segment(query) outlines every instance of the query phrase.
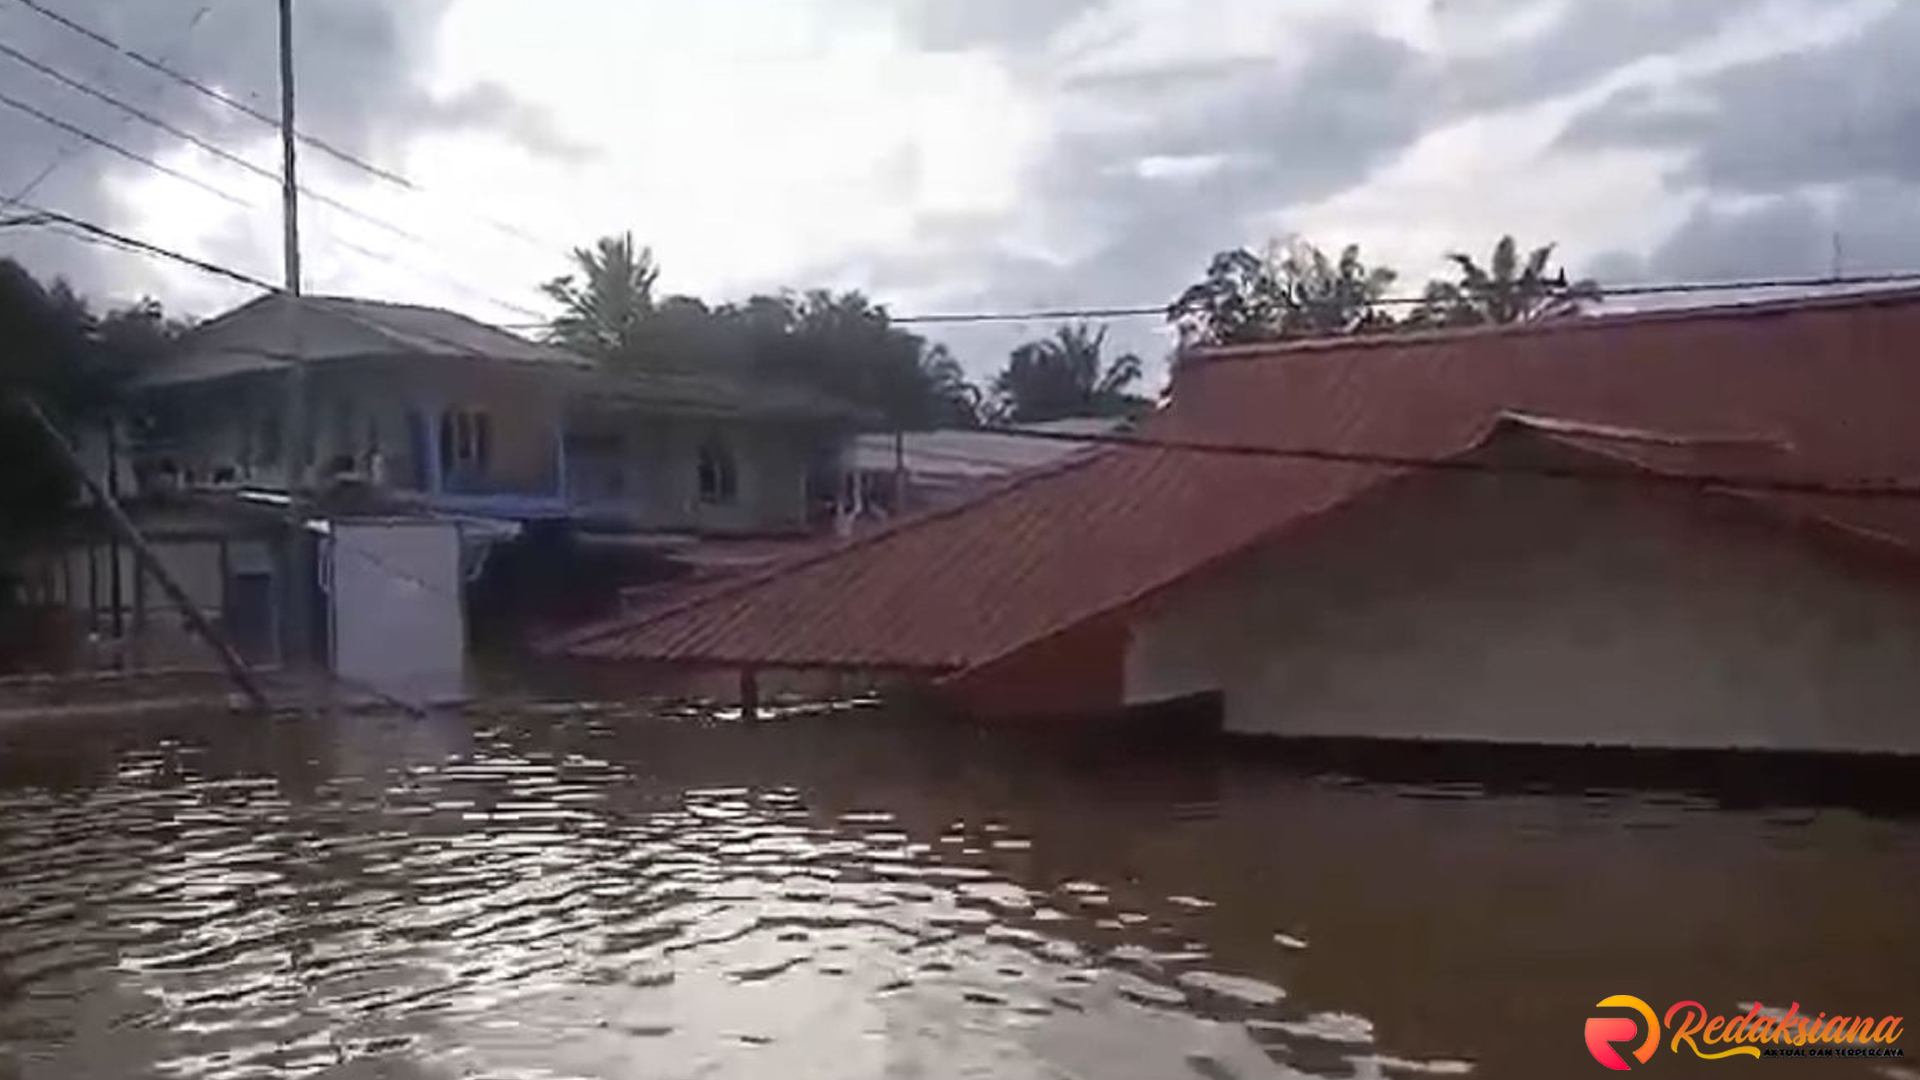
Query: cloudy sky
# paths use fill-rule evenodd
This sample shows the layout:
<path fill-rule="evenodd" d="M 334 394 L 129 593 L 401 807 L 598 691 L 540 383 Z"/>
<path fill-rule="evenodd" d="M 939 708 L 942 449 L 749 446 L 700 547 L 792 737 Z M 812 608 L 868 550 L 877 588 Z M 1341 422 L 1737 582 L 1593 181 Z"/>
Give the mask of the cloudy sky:
<path fill-rule="evenodd" d="M 924 0 L 297 0 L 302 129 L 346 153 L 410 178 L 410 192 L 310 148 L 302 154 L 306 184 L 353 212 L 308 200 L 305 241 L 309 288 L 437 304 L 512 323 L 543 312 L 536 283 L 564 269 L 565 248 L 622 229 L 656 249 L 666 290 L 722 299 L 784 286 L 859 287 L 903 313 L 1162 303 L 1197 276 L 1213 251 L 1296 233 L 1330 248 L 1352 241 L 1418 286 L 1450 249 L 1484 251 L 1507 230 L 1527 243 L 1558 242 L 1569 268 L 1615 282 L 1920 269 L 1920 0 Z M 76 214 L 270 279 L 279 276 L 277 188 L 259 176 L 0 54 L 0 197 Z M 276 108 L 272 0 L 34 0 L 269 113 Z M 14 0 L 0 0 L 0 43 L 270 170 L 278 163 L 271 129 L 119 57 Z M 208 315 L 247 292 L 199 274 L 15 227 L 0 231 L 0 250 L 103 295 L 155 294 L 185 312 Z M 977 373 L 997 367 L 1010 343 L 1050 327 L 1015 324 L 942 333 Z M 1115 338 L 1157 359 L 1167 344 L 1153 319 L 1115 324 Z M 49 125 L 20 106 L 97 134 L 180 175 L 167 175 Z"/>

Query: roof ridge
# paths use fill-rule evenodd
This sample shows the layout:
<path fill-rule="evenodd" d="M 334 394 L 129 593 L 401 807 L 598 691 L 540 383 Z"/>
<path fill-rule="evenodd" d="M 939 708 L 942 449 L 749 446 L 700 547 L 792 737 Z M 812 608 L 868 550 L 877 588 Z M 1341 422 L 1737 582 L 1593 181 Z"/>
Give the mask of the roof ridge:
<path fill-rule="evenodd" d="M 1779 298 L 1684 307 L 1606 313 L 1505 324 L 1377 332 L 1353 335 L 1267 341 L 1200 347 L 1185 353 L 1186 360 L 1207 365 L 1226 362 L 1287 359 L 1303 355 L 1495 338 L 1542 336 L 1699 320 L 1723 320 L 1914 303 L 1920 303 L 1920 287 L 1860 289 L 1847 293 Z"/>
<path fill-rule="evenodd" d="M 1624 425 L 1591 421 L 1562 413 L 1509 409 L 1498 410 L 1498 421 L 1545 433 L 1609 441 L 1680 447 L 1740 447 L 1790 451 L 1795 448 L 1791 439 L 1778 434 L 1759 432 L 1716 432 Z"/>
<path fill-rule="evenodd" d="M 253 308 L 264 306 L 286 295 L 279 292 L 264 292 L 244 302 L 203 321 L 193 324 L 173 343 L 173 351 L 182 351 L 181 346 L 195 338 L 209 332 L 215 327 L 228 322 Z"/>
<path fill-rule="evenodd" d="M 575 648 L 615 635 L 644 629 L 668 618 L 735 595 L 771 581 L 852 552 L 867 549 L 894 538 L 994 502 L 1034 482 L 1089 465 L 1116 448 L 1109 446 L 1087 454 L 1069 454 L 1065 459 L 1015 473 L 961 501 L 908 516 L 864 536 L 787 559 L 776 560 L 772 565 L 700 594 L 626 620 L 616 616 L 600 623 L 556 636 L 543 642 L 540 651 L 549 652 Z"/>

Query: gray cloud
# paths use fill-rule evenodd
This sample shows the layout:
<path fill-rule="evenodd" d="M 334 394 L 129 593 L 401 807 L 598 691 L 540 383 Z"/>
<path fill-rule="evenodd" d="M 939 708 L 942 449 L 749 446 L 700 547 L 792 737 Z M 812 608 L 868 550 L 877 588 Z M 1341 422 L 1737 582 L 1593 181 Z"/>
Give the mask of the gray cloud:
<path fill-rule="evenodd" d="M 1869 181 L 1849 186 L 1833 198 L 1794 194 L 1742 199 L 1731 204 L 1703 198 L 1675 231 L 1648 253 L 1612 251 L 1588 263 L 1583 272 L 1605 282 L 1622 283 L 1816 278 L 1837 273 L 1850 276 L 1920 272 L 1920 185 L 1883 181 Z M 1655 296 L 1621 301 L 1621 307 L 1675 306 L 1702 302 L 1698 296 Z M 1780 295 L 1779 289 L 1714 295 L 1715 303 Z"/>
<path fill-rule="evenodd" d="M 446 98 L 416 101 L 414 122 L 422 126 L 446 129 L 461 129 L 502 134 L 526 149 L 543 156 L 576 163 L 599 156 L 595 148 L 560 134 L 550 114 L 545 110 L 518 98 L 497 83 L 481 83 Z"/>
<path fill-rule="evenodd" d="M 1542 5 L 1558 11 L 1546 28 L 1519 47 L 1503 49 L 1490 56 L 1444 65 L 1442 77 L 1449 106 L 1457 112 L 1471 112 L 1554 96 L 1575 90 L 1629 63 L 1673 53 L 1708 38 L 1761 7 L 1763 0 L 1613 0 L 1604 3 L 1577 0 Z M 1510 0 L 1438 0 L 1451 23 L 1452 37 L 1471 33 L 1491 17 L 1511 13 L 1528 5 Z"/>
<path fill-rule="evenodd" d="M 1077 107 L 1136 119 L 1115 129 L 1099 125 L 1063 135 L 1026 181 L 1027 199 L 1052 229 L 1090 240 L 1081 256 L 1060 262 L 1017 251 L 1007 242 L 1008 222 L 944 220 L 925 223 L 920 239 L 906 251 L 822 269 L 818 277 L 861 284 L 880 295 L 935 295 L 935 305 L 948 310 L 1018 310 L 1166 303 L 1200 275 L 1214 252 L 1268 239 L 1253 219 L 1293 203 L 1312 201 L 1360 182 L 1416 139 L 1433 116 L 1432 87 L 1421 55 L 1391 39 L 1348 31 L 1323 43 L 1303 67 L 1240 63 L 1219 78 L 1180 79 L 1186 94 L 1169 95 L 1160 81 L 1166 72 L 1075 83 Z M 1012 345 L 1052 329 L 1045 325 L 1000 325 L 938 330 L 979 376 L 999 366 Z M 1110 345 L 1157 359 L 1166 349 L 1154 319 L 1116 323 Z M 1144 159 L 1219 158 L 1221 167 L 1189 176 L 1142 175 Z M 983 285 L 940 290 L 958 267 Z M 1146 97 L 1159 102 L 1154 110 L 1140 107 Z"/>
<path fill-rule="evenodd" d="M 1566 136 L 1568 146 L 1657 146 L 1684 150 L 1688 161 L 1675 181 L 1751 193 L 1778 193 L 1815 183 L 1845 183 L 1868 179 L 1920 180 L 1920 80 L 1913 79 L 1912 59 L 1920 53 L 1920 5 L 1902 4 L 1855 36 L 1837 44 L 1755 62 L 1681 85 L 1673 94 L 1621 93 L 1575 123 Z"/>
<path fill-rule="evenodd" d="M 896 4 L 916 38 L 926 49 L 947 50 L 986 46 L 1028 51 L 1044 49 L 1056 34 L 1081 17 L 1104 6 L 1106 0 L 888 0 Z"/>
<path fill-rule="evenodd" d="M 1832 273 L 1867 274 L 1920 270 L 1920 187 L 1888 182 L 1870 182 L 1852 186 L 1835 201 L 1795 195 L 1767 198 L 1753 205 L 1726 209 L 1701 207 L 1651 254 L 1648 261 L 1655 275 L 1670 280 L 1716 280 L 1760 276 L 1814 276 Z"/>
<path fill-rule="evenodd" d="M 1460 59 L 1415 49 L 1400 41 L 1330 24 L 1310 29 L 1315 44 L 1301 68 L 1245 58 L 1109 71 L 1082 71 L 1062 81 L 1028 53 L 1019 53 L 1021 70 L 1054 78 L 1053 88 L 1079 113 L 1124 118 L 1118 126 L 1062 135 L 1028 183 L 1027 196 L 1047 223 L 1099 240 L 1088 254 L 1063 263 L 1014 253 L 984 238 L 1007 223 L 984 223 L 971 245 L 950 227 L 915 254 L 868 261 L 853 276 L 881 293 L 925 289 L 958 266 L 984 285 L 947 291 L 938 306 L 955 310 L 1104 306 L 1168 301 L 1201 274 L 1210 255 L 1226 247 L 1263 242 L 1274 214 L 1360 184 L 1439 122 L 1577 90 L 1624 64 L 1696 43 L 1719 31 L 1760 0 L 1625 0 L 1609 5 L 1542 0 L 1554 15 L 1523 47 Z M 1447 0 L 1436 10 L 1446 40 L 1470 40 L 1497 20 L 1543 4 L 1527 0 Z M 939 331 L 980 373 L 998 365 L 1011 345 L 1047 327 L 990 326 Z M 1212 173 L 1184 178 L 1141 176 L 1137 165 L 1149 157 L 1217 159 L 1225 164 Z M 1132 320 L 1114 327 L 1114 343 L 1154 356 L 1165 348 L 1152 320 Z M 1019 25 L 1002 23 L 988 4 L 967 23 L 969 44 L 1020 33 Z M 1064 2 L 1052 8 L 1055 30 L 1096 4 Z M 1338 245 L 1341 236 L 1311 238 Z"/>
<path fill-rule="evenodd" d="M 450 0 L 326 0 L 296 7 L 296 49 L 301 129 L 366 160 L 391 161 L 409 138 L 433 128 L 492 129 L 539 153 L 567 151 L 540 116 L 495 87 L 482 86 L 449 101 L 438 100 L 417 81 L 429 65 L 434 32 Z M 130 3 L 123 0 L 46 0 L 47 6 L 147 56 L 154 57 L 271 116 L 278 112 L 277 27 L 275 5 L 254 0 L 201 0 L 197 3 Z M 272 136 L 272 130 L 16 4 L 0 2 L 0 37 L 50 66 L 233 150 Z M 151 175 L 140 166 L 9 108 L 0 107 L 0 202 L 16 194 L 52 165 L 55 169 L 34 189 L 34 202 L 110 224 L 125 217 L 113 193 L 126 178 Z M 71 90 L 9 59 L 0 58 L 0 92 L 155 159 L 179 148 L 176 138 Z M 0 252 L 18 256 L 38 273 L 69 275 L 84 287 L 122 294 L 148 287 L 153 273 L 132 257 L 15 230 L 0 232 Z M 273 185 L 256 177 L 224 185 L 250 201 L 272 206 Z M 309 153 L 309 180 L 317 184 L 338 165 Z"/>
<path fill-rule="evenodd" d="M 1618 251 L 1596 260 L 1589 271 L 1606 280 L 1699 281 L 1920 271 L 1920 89 L 1906 71 L 1920 48 L 1920 5 L 1903 4 L 1850 38 L 1826 46 L 1782 54 L 1668 87 L 1618 93 L 1569 126 L 1561 145 L 1576 152 L 1597 147 L 1657 148 L 1675 152 L 1679 161 L 1667 180 L 1675 189 L 1699 192 L 1694 210 L 1660 245 L 1643 256 Z"/>

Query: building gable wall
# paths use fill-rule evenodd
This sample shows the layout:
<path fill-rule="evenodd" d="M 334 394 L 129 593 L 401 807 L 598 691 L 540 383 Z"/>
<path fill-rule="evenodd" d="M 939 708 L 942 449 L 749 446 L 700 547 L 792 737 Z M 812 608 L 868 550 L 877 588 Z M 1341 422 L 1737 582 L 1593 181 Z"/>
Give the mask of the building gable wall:
<path fill-rule="evenodd" d="M 1133 704 L 1222 690 L 1228 730 L 1289 736 L 1480 740 L 1531 743 L 1920 752 L 1920 581 L 1900 560 L 1834 544 L 1731 498 L 1675 489 L 1522 476 L 1446 473 L 1411 477 L 1327 516 L 1210 578 L 1176 589 L 1135 619 L 1126 662 L 1126 695 Z"/>

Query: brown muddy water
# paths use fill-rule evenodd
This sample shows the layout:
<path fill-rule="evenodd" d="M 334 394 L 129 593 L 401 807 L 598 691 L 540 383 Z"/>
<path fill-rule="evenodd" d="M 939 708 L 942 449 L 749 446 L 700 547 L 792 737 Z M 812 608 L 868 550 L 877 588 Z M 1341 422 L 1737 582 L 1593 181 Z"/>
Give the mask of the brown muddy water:
<path fill-rule="evenodd" d="M 37 1080 L 134 1077 L 933 1078 L 1545 1077 L 1604 1074 L 1583 1048 L 1583 1020 L 1614 993 L 1733 1012 L 1750 1000 L 1833 1013 L 1920 1013 L 1920 820 L 1882 809 L 1770 804 L 1666 787 L 1605 788 L 1354 777 L 1230 746 L 1181 749 L 975 731 L 872 709 L 744 724 L 682 713 L 518 714 L 264 722 L 244 718 L 0 731 L 0 1076 Z M 1691 1062 L 1662 1051 L 1642 1071 L 1681 1076 L 1775 1069 L 1798 1076 L 1920 1078 L 1913 1061 Z"/>

